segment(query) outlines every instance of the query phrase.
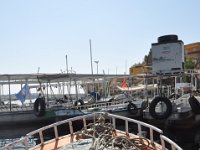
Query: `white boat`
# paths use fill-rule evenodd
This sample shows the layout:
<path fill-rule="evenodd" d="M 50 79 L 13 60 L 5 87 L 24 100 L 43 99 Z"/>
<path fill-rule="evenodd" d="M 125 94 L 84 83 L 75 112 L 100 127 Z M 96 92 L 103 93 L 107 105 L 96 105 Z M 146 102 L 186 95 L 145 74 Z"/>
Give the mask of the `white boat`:
<path fill-rule="evenodd" d="M 26 134 L 26 136 L 3 147 L 0 150 L 12 150 L 17 144 L 22 144 L 26 150 L 52 150 L 90 150 L 112 150 L 126 150 L 131 149 L 144 150 L 148 150 L 152 149 L 161 150 L 169 149 L 176 150 L 182 150 L 182 148 L 175 143 L 164 135 L 162 131 L 158 128 L 143 122 L 125 117 L 111 114 L 107 113 L 94 113 L 86 115 L 72 118 L 55 123 L 41 128 Z M 38 137 L 37 145 L 30 147 L 27 142 L 30 137 Z M 53 137 L 47 140 L 45 137 L 45 133 L 48 131 L 52 131 Z M 65 134 L 59 130 L 61 125 L 66 127 Z M 80 127 L 78 130 L 77 123 Z"/>
<path fill-rule="evenodd" d="M 15 138 L 20 137 L 30 131 L 49 124 L 62 120 L 77 116 L 79 116 L 97 111 L 97 107 L 99 111 L 109 112 L 124 115 L 134 116 L 135 114 L 134 108 L 130 107 L 132 114 L 128 112 L 127 107 L 128 109 L 128 103 L 123 102 L 125 101 L 98 103 L 99 104 L 94 103 L 89 105 L 79 106 L 80 105 L 74 106 L 74 103 L 68 103 L 56 104 L 57 99 L 56 95 L 50 95 L 50 86 L 55 83 L 62 82 L 67 82 L 70 80 L 77 80 L 75 81 L 82 80 L 98 78 L 105 78 L 105 75 L 98 75 L 98 76 L 86 74 L 86 75 L 82 74 L 76 75 L 78 74 L 8 74 L 4 75 L 0 75 L 0 85 L 5 85 L 5 83 L 9 87 L 14 84 L 29 83 L 34 87 L 39 87 L 38 80 L 40 81 L 42 87 L 45 87 L 46 84 L 45 98 L 44 100 L 42 96 L 38 98 L 31 103 L 27 105 L 15 105 L 16 100 L 13 94 L 8 87 L 10 95 L 6 97 L 6 101 L 2 101 L 0 105 L 0 138 Z M 115 75 L 108 75 L 107 78 L 120 77 Z M 5 102 L 10 102 L 7 104 L 3 104 Z M 46 85 L 49 81 L 51 84 Z M 53 101 L 49 101 L 50 97 Z M 10 128 L 14 129 L 10 132 Z M 15 126 L 12 125 L 15 124 Z"/>
<path fill-rule="evenodd" d="M 190 94 L 186 94 L 174 100 L 170 100 L 165 97 L 158 97 L 154 99 L 157 104 L 153 103 L 148 108 L 144 110 L 143 114 L 143 118 L 149 123 L 160 126 L 161 127 L 166 127 L 173 128 L 181 130 L 182 129 L 189 129 L 200 126 L 200 101 L 199 103 L 200 97 L 190 96 Z"/>

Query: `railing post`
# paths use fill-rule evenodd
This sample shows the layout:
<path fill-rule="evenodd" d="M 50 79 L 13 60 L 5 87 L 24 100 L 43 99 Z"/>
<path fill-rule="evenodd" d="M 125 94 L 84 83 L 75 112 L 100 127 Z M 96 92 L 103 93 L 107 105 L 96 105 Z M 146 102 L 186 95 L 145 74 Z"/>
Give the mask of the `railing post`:
<path fill-rule="evenodd" d="M 28 150 L 28 138 L 27 135 L 24 139 L 25 150 Z"/>
<path fill-rule="evenodd" d="M 44 140 L 42 132 L 42 130 L 40 130 L 39 133 L 41 144 L 44 144 Z"/>
<path fill-rule="evenodd" d="M 57 126 L 54 126 L 54 128 L 55 138 L 58 139 L 58 133 Z"/>
<path fill-rule="evenodd" d="M 113 128 L 116 129 L 116 118 L 113 117 L 112 120 L 113 124 Z"/>
<path fill-rule="evenodd" d="M 154 143 L 153 136 L 153 131 L 151 127 L 150 130 L 150 139 L 152 143 Z"/>
<path fill-rule="evenodd" d="M 138 124 L 138 129 L 139 137 L 141 134 L 141 130 L 142 132 L 141 126 L 142 125 Z"/>
<path fill-rule="evenodd" d="M 161 140 L 162 150 L 165 150 L 165 143 L 162 137 Z"/>
<path fill-rule="evenodd" d="M 128 120 L 126 120 L 125 123 L 125 129 L 127 133 L 129 133 L 128 124 Z"/>
<path fill-rule="evenodd" d="M 84 116 L 83 120 L 83 124 L 85 129 L 86 129 L 86 125 L 87 127 L 86 122 L 86 118 Z"/>

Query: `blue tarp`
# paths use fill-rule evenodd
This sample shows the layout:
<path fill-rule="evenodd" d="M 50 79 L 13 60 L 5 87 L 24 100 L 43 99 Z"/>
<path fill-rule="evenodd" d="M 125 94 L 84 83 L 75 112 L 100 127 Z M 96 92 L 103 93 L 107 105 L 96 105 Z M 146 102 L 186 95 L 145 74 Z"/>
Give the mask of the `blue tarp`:
<path fill-rule="evenodd" d="M 100 98 L 101 98 L 99 94 L 100 93 L 95 92 L 91 92 L 90 95 L 92 95 L 96 100 L 96 97 L 98 101 Z"/>

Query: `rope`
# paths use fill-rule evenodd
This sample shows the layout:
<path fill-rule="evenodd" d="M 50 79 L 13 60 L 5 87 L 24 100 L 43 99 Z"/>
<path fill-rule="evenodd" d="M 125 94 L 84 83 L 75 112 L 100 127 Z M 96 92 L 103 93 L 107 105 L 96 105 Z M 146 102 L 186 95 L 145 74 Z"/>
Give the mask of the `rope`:
<path fill-rule="evenodd" d="M 89 150 L 133 150 L 141 150 L 152 149 L 152 148 L 148 139 L 142 137 L 136 138 L 130 138 L 128 134 L 126 134 L 123 136 L 118 136 L 117 137 L 116 132 L 112 124 L 108 122 L 109 123 L 105 123 L 105 117 L 104 119 L 101 115 L 96 122 L 88 124 L 87 126 L 83 128 L 79 131 L 73 134 L 77 135 L 76 136 L 76 140 L 92 138 L 92 144 Z"/>

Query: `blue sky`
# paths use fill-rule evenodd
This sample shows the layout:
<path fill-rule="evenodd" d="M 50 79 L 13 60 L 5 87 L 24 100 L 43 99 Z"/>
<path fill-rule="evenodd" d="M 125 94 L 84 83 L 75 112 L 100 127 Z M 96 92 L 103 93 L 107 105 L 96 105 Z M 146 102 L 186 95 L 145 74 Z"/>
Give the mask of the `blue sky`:
<path fill-rule="evenodd" d="M 191 1 L 173 0 L 163 1 L 151 0 L 0 0 L 0 46 L 1 60 L 0 67 L 1 69 L 0 74 L 13 73 L 37 73 L 38 67 L 40 67 L 40 73 L 58 73 L 62 70 L 66 70 L 66 61 L 65 56 L 68 55 L 68 66 L 78 73 L 91 73 L 89 41 L 91 38 L 92 44 L 92 54 L 93 60 L 99 60 L 99 73 L 113 73 L 123 74 L 124 72 L 128 72 L 128 68 L 134 64 L 142 61 L 145 54 L 148 54 L 151 44 L 157 42 L 157 37 L 168 34 L 177 34 L 182 41 L 186 44 L 200 41 L 200 21 L 199 19 L 200 13 L 199 9 L 200 1 L 196 0 Z M 96 64 L 93 62 L 93 68 L 95 74 L 96 72 Z"/>

